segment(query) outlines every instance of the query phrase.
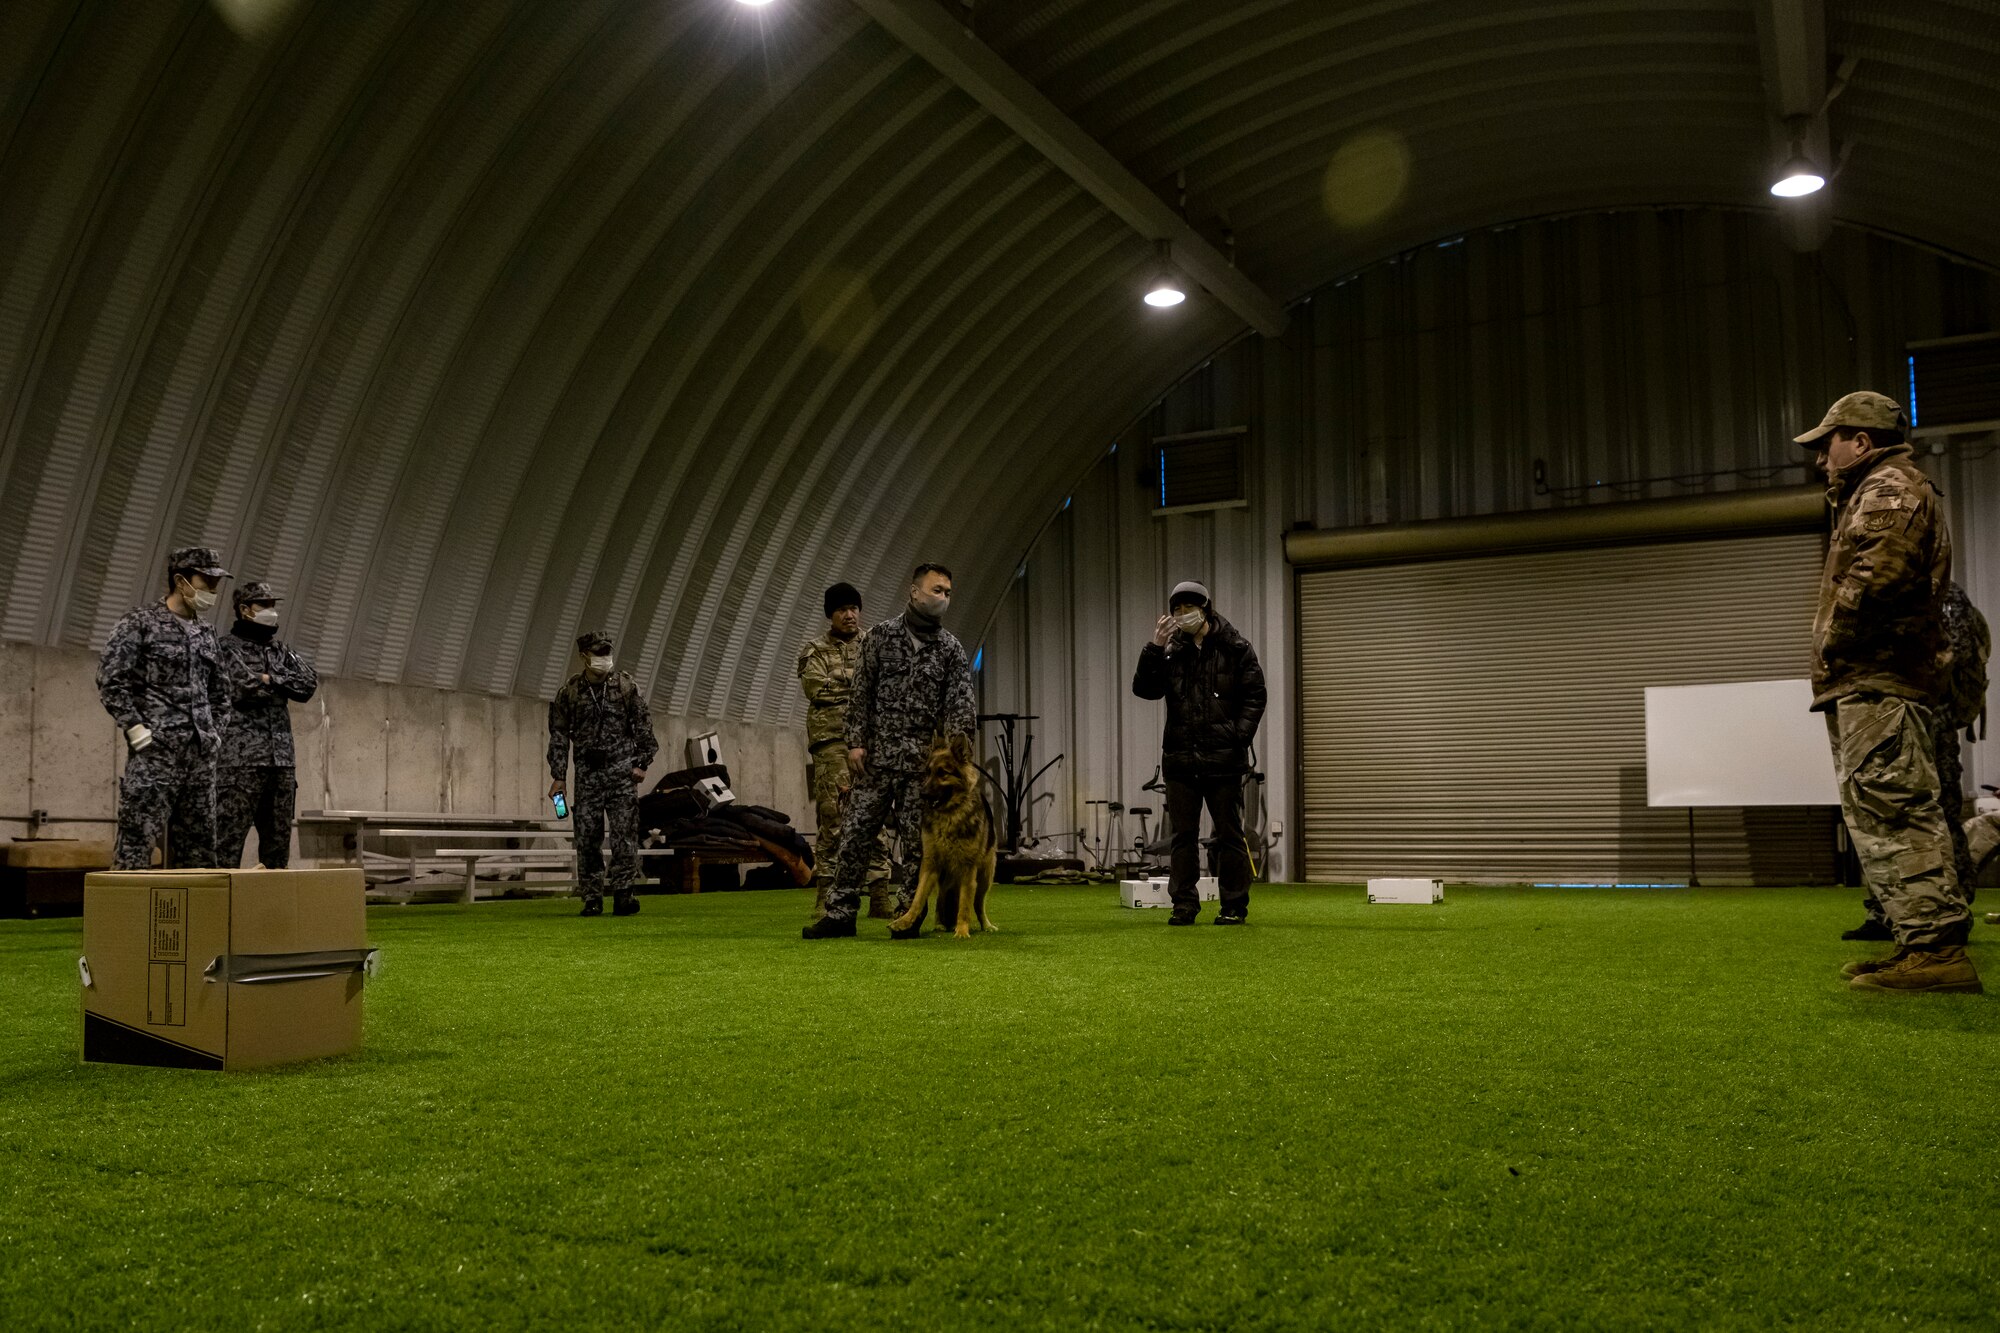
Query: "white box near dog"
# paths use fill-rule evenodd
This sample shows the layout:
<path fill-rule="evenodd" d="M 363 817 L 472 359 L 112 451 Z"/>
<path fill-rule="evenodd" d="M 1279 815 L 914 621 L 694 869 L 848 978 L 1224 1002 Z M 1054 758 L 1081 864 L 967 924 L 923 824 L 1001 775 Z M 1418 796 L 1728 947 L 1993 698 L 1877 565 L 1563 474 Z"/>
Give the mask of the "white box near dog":
<path fill-rule="evenodd" d="M 1121 904 L 1128 908 L 1169 908 L 1173 905 L 1168 891 L 1169 879 L 1162 877 L 1155 877 L 1150 879 L 1121 881 L 1120 890 Z M 1219 880 L 1214 877 L 1202 877 L 1197 882 L 1198 902 L 1219 901 Z"/>
<path fill-rule="evenodd" d="M 1371 904 L 1434 904 L 1443 902 L 1442 881 L 1433 879 L 1385 879 L 1367 880 L 1367 902 Z"/>
<path fill-rule="evenodd" d="M 1120 882 L 1120 898 L 1122 906 L 1129 908 L 1166 908 L 1171 906 L 1165 881 L 1147 880 L 1125 880 Z"/>

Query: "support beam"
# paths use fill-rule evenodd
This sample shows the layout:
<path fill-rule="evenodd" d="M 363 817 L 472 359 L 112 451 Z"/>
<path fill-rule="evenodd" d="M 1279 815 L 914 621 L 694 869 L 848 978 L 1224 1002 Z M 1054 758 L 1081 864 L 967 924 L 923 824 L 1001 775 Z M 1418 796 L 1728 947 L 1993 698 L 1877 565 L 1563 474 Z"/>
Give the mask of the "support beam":
<path fill-rule="evenodd" d="M 994 52 L 963 29 L 933 0 L 854 0 L 863 12 L 946 76 L 1149 241 L 1168 240 L 1175 265 L 1265 337 L 1279 337 L 1288 321 L 1283 305 L 1238 272 L 1221 253 L 1184 222 L 1172 208 Z"/>
<path fill-rule="evenodd" d="M 1805 152 L 1829 178 L 1828 187 L 1813 195 L 1793 200 L 1776 199 L 1786 240 L 1798 252 L 1820 250 L 1830 233 L 1833 160 L 1824 109 L 1828 92 L 1824 0 L 1754 0 L 1767 105 L 1772 115 L 1773 170 L 1790 152 L 1790 125 L 1803 124 Z"/>

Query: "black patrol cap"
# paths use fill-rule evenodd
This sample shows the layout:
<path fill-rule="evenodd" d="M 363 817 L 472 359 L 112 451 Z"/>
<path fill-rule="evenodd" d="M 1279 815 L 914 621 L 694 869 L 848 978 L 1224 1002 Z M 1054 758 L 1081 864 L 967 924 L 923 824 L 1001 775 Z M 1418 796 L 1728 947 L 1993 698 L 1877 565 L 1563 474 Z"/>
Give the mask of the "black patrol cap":
<path fill-rule="evenodd" d="M 262 602 L 275 604 L 283 600 L 272 589 L 268 582 L 254 580 L 238 585 L 233 594 L 233 605 L 239 609 L 248 604 Z"/>
<path fill-rule="evenodd" d="M 217 580 L 229 577 L 229 571 L 222 567 L 221 558 L 217 549 L 204 547 L 185 547 L 172 550 L 167 562 L 167 573 L 195 573 Z"/>

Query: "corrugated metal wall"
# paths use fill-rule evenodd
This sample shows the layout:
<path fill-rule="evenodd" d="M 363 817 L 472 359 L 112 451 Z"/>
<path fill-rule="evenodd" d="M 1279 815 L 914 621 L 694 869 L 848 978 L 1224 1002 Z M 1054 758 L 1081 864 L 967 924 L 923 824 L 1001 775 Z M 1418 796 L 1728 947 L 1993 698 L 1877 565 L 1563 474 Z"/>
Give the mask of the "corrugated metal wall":
<path fill-rule="evenodd" d="M 1173 391 L 1090 472 L 1025 564 L 987 639 L 983 706 L 1043 713 L 1044 747 L 1070 754 L 1041 813 L 1043 829 L 1083 827 L 1092 798 L 1147 804 L 1139 789 L 1157 765 L 1160 706 L 1129 697 L 1129 673 L 1168 587 L 1183 576 L 1208 579 L 1221 609 L 1253 638 L 1271 673 L 1274 705 L 1262 739 L 1275 816 L 1290 820 L 1294 795 L 1290 573 L 1279 544 L 1292 523 L 1334 527 L 1558 507 L 1805 481 L 1801 451 L 1789 441 L 1843 391 L 1871 386 L 1902 396 L 1906 341 L 1994 328 L 2000 281 L 1915 246 L 1841 228 L 1818 256 L 1790 252 L 1765 214 L 1693 209 L 1592 214 L 1491 229 L 1408 252 L 1315 294 L 1284 339 L 1239 342 Z M 1153 519 L 1146 442 L 1157 435 L 1231 425 L 1251 427 L 1248 509 Z M 1963 580 L 1991 613 L 2000 606 L 2000 458 L 1967 440 L 1930 459 L 1958 516 Z M 2000 741 L 1974 754 L 1982 781 L 2000 782 Z M 1300 872 L 1288 848 L 1277 873 Z"/>
<path fill-rule="evenodd" d="M 1823 546 L 1813 533 L 1793 533 L 1304 571 L 1299 576 L 1303 875 L 1321 881 L 1418 874 L 1458 881 L 1678 883 L 1697 873 L 1706 884 L 1831 883 L 1834 869 L 1831 809 L 1703 810 L 1691 824 L 1686 811 L 1647 806 L 1645 688 L 1798 678 L 1810 671 L 1810 632 Z"/>

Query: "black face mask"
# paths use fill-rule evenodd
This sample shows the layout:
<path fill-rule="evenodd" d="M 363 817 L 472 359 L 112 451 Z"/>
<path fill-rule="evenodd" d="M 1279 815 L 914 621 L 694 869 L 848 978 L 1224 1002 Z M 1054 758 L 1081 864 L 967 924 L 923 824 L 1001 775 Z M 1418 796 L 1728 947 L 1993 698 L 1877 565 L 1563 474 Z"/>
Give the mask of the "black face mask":
<path fill-rule="evenodd" d="M 927 639 L 935 637 L 941 628 L 942 622 L 941 618 L 930 614 L 913 602 L 905 609 L 905 622 L 912 632 L 920 637 Z"/>
<path fill-rule="evenodd" d="M 235 637 L 258 643 L 269 643 L 277 633 L 277 626 L 266 626 L 240 616 L 235 622 L 232 631 Z"/>

